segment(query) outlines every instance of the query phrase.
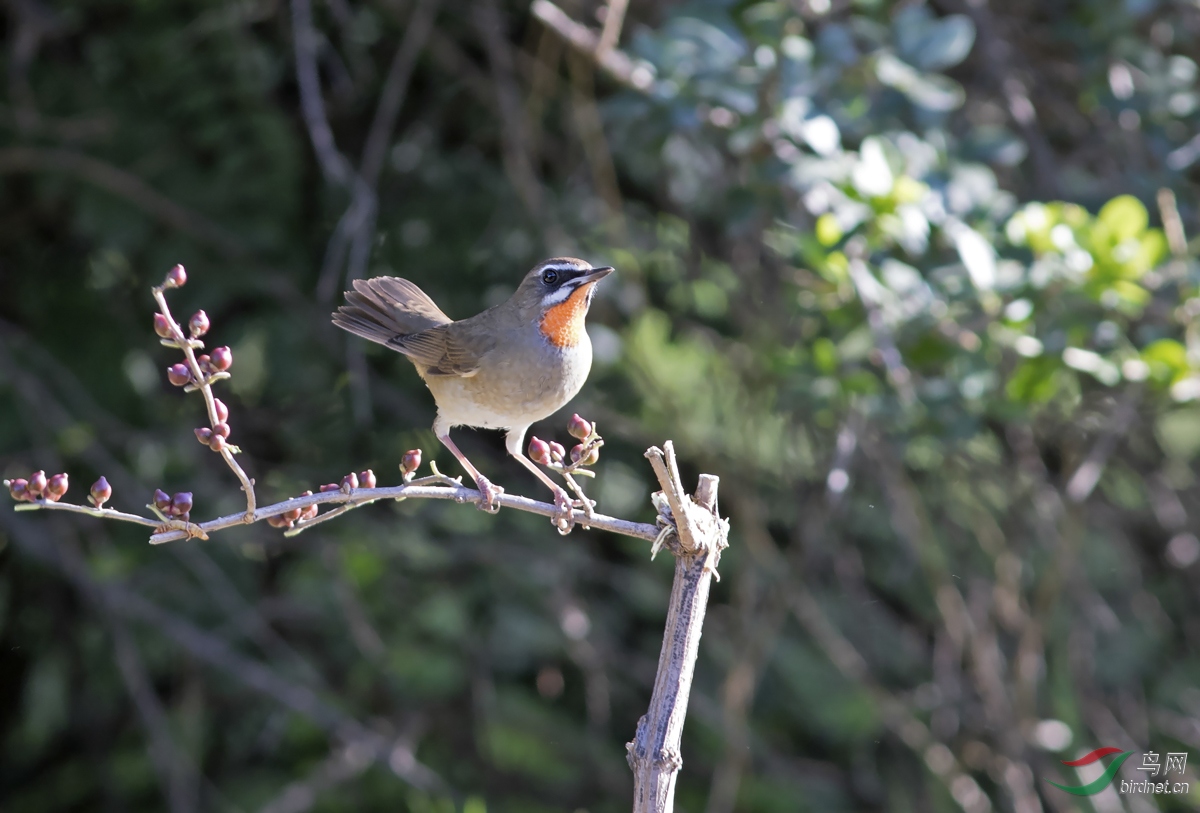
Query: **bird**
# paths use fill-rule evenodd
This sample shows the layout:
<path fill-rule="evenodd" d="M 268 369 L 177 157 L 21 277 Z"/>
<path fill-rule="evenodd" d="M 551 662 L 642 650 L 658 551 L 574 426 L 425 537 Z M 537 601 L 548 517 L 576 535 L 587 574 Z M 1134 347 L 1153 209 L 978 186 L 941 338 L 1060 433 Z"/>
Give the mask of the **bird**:
<path fill-rule="evenodd" d="M 432 394 L 438 410 L 432 430 L 473 479 L 482 497 L 477 507 L 495 513 L 503 489 L 484 476 L 459 449 L 448 433 L 456 426 L 506 430 L 506 451 L 540 480 L 554 493 L 556 514 L 552 520 L 560 530 L 571 527 L 573 502 L 568 493 L 528 458 L 522 449 L 528 427 L 558 411 L 580 391 L 590 371 L 593 350 L 584 323 L 599 281 L 614 271 L 612 266 L 595 267 L 580 258 L 558 257 L 541 261 L 528 272 L 509 299 L 474 316 L 456 321 L 449 318 L 419 286 L 404 278 L 386 276 L 357 280 L 331 319 L 338 328 L 406 355 Z"/>

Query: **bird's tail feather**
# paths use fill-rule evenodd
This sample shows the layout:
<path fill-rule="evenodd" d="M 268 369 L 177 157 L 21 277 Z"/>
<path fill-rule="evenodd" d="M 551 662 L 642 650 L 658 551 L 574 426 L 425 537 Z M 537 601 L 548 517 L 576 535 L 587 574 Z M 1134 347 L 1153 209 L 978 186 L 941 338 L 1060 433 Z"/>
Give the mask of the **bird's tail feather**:
<path fill-rule="evenodd" d="M 414 284 L 401 278 L 381 277 L 368 280 L 355 280 L 354 285 L 355 290 L 345 293 L 346 303 L 333 314 L 333 323 L 341 328 L 370 341 L 386 345 L 394 339 L 452 322 L 429 297 Z"/>

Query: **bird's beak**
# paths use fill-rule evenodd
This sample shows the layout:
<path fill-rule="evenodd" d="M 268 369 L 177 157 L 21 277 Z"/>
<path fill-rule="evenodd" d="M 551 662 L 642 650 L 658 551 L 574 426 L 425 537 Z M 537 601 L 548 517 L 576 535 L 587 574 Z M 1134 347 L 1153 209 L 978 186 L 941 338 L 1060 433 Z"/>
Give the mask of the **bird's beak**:
<path fill-rule="evenodd" d="M 615 270 L 612 266 L 594 268 L 574 280 L 577 285 L 579 285 L 596 282 L 614 272 Z"/>

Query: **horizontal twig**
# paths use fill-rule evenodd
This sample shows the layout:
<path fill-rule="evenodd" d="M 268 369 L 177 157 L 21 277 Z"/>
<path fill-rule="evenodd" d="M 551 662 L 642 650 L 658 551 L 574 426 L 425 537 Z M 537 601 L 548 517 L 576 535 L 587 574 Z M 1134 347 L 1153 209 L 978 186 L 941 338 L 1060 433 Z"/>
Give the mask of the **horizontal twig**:
<path fill-rule="evenodd" d="M 405 484 L 400 486 L 332 491 L 298 497 L 255 509 L 252 516 L 243 511 L 200 523 L 189 523 L 188 529 L 167 529 L 158 531 L 150 537 L 151 544 L 160 544 L 203 535 L 235 526 L 249 524 L 310 506 L 323 504 L 357 506 L 381 500 L 425 499 L 450 500 L 459 503 L 478 503 L 482 497 L 477 490 L 463 486 L 429 486 Z M 67 511 L 105 519 L 131 522 L 148 527 L 163 528 L 164 523 L 157 520 L 117 511 L 67 503 L 38 500 L 16 505 L 17 510 L 28 511 L 41 509 Z M 585 511 L 577 510 L 573 512 L 576 521 L 589 527 L 649 541 L 655 540 L 660 530 L 654 525 L 629 521 L 600 514 L 587 515 Z M 503 494 L 497 498 L 500 506 L 553 518 L 559 510 L 552 504 L 538 501 L 522 496 Z M 306 525 L 301 521 L 296 527 L 302 528 Z M 310 522 L 321 520 L 321 515 Z"/>

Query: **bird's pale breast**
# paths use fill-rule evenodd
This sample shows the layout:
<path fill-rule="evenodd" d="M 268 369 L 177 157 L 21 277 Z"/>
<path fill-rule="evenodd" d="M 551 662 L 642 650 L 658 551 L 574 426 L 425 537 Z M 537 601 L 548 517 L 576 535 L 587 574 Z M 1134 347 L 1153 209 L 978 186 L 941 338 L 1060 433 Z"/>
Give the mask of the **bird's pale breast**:
<path fill-rule="evenodd" d="M 508 343 L 489 352 L 475 374 L 468 377 L 428 376 L 426 382 L 438 405 L 439 413 L 453 425 L 464 425 L 485 428 L 506 428 L 526 425 L 549 416 L 568 402 L 582 387 L 590 370 L 592 355 L 590 340 L 582 329 L 577 343 L 567 347 L 557 347 L 538 330 L 529 330 L 527 340 Z"/>

